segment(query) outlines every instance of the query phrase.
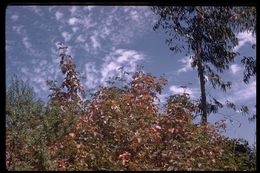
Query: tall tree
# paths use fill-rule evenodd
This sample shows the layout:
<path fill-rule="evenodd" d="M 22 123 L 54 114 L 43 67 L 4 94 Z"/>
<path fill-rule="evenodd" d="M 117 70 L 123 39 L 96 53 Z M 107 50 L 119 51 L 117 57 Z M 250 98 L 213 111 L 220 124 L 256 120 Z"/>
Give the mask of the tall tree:
<path fill-rule="evenodd" d="M 60 59 L 60 68 L 64 76 L 64 79 L 61 85 L 62 86 L 57 86 L 56 82 L 54 81 L 47 81 L 47 83 L 52 91 L 51 95 L 50 96 L 51 98 L 49 102 L 52 105 L 57 105 L 61 107 L 63 108 L 61 109 L 76 110 L 84 110 L 84 102 L 85 104 L 84 95 L 84 89 L 78 77 L 78 75 L 76 71 L 76 65 L 72 63 L 72 58 L 71 56 L 67 54 L 67 46 L 66 46 L 62 43 L 57 43 L 60 53 L 59 55 Z"/>
<path fill-rule="evenodd" d="M 233 48 L 239 43 L 235 33 L 244 29 L 248 29 L 252 28 L 252 19 L 247 23 L 247 17 L 245 17 L 249 12 L 248 8 L 244 7 L 200 7 L 190 6 L 186 7 L 162 6 L 152 7 L 153 12 L 159 16 L 159 21 L 154 25 L 154 30 L 156 30 L 161 26 L 168 34 L 170 38 L 165 40 L 169 46 L 171 51 L 178 52 L 185 50 L 194 54 L 192 57 L 192 67 L 197 69 L 200 82 L 201 97 L 200 100 L 200 107 L 202 114 L 202 124 L 207 123 L 207 114 L 217 109 L 216 106 L 211 110 L 207 101 L 205 83 L 205 77 L 206 75 L 213 88 L 219 87 L 224 91 L 231 87 L 231 82 L 224 82 L 218 74 L 229 68 L 229 63 L 234 61 L 234 59 L 237 54 Z M 216 105 L 222 107 L 221 103 Z M 252 17 L 255 13 L 250 13 Z"/>

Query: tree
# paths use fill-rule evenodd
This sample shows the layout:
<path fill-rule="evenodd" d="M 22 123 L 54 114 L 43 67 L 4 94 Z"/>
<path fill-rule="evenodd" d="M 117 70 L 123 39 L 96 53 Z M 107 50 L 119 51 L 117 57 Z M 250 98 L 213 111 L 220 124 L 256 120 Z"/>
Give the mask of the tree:
<path fill-rule="evenodd" d="M 34 162 L 38 156 L 41 157 L 41 154 L 35 157 L 32 153 L 33 148 L 31 144 L 35 143 L 35 136 L 33 132 L 33 128 L 37 128 L 39 120 L 43 117 L 45 111 L 44 107 L 44 103 L 40 100 L 36 98 L 36 95 L 32 87 L 27 84 L 24 81 L 20 80 L 15 75 L 12 79 L 11 84 L 8 86 L 6 94 L 6 165 L 8 169 L 13 170 L 17 170 L 32 169 L 32 162 Z M 40 165 L 41 163 L 37 162 L 36 164 Z M 40 143 L 38 146 L 42 147 Z M 36 145 L 33 146 L 36 147 Z"/>
<path fill-rule="evenodd" d="M 233 165 L 233 169 L 236 170 L 246 170 L 251 171 L 256 170 L 256 150 L 255 146 L 249 146 L 248 142 L 245 140 L 241 138 L 237 139 L 227 139 L 227 147 L 229 151 L 228 155 L 227 153 L 227 158 Z"/>
<path fill-rule="evenodd" d="M 60 106 L 63 110 L 75 110 L 75 111 L 79 110 L 83 111 L 85 106 L 84 104 L 86 100 L 84 100 L 84 89 L 80 82 L 80 81 L 77 76 L 76 69 L 75 71 L 76 65 L 72 63 L 72 58 L 71 56 L 67 54 L 67 46 L 66 46 L 62 43 L 57 43 L 58 47 L 60 51 L 59 58 L 60 56 L 60 67 L 62 72 L 65 76 L 61 86 L 58 87 L 55 81 L 47 81 L 48 86 L 49 85 L 50 89 L 52 92 L 50 95 L 50 99 L 49 104 L 52 105 Z"/>
<path fill-rule="evenodd" d="M 76 145 L 78 143 L 73 143 L 72 136 L 74 135 L 77 128 L 77 122 L 84 114 L 86 110 L 87 102 L 85 95 L 84 89 L 78 77 L 78 73 L 76 71 L 76 65 L 72 61 L 72 57 L 67 54 L 67 47 L 62 43 L 58 43 L 59 54 L 60 60 L 60 67 L 61 71 L 64 76 L 64 80 L 60 86 L 54 81 L 47 81 L 48 86 L 52 92 L 50 95 L 50 99 L 48 103 L 48 112 L 46 118 L 46 122 L 49 122 L 47 127 L 53 136 L 48 140 L 51 141 L 48 146 L 48 150 L 50 155 L 52 155 L 55 165 L 56 169 L 63 170 L 68 164 L 68 160 L 73 163 L 77 159 L 76 155 L 77 150 Z M 65 152 L 61 153 L 62 149 Z"/>
<path fill-rule="evenodd" d="M 245 7 L 241 8 L 236 8 L 236 15 L 233 16 L 232 19 L 234 22 L 234 26 L 238 25 L 237 29 L 241 32 L 242 31 L 252 32 L 253 35 L 256 35 L 256 8 L 254 7 Z M 256 59 L 257 58 L 253 57 L 244 56 L 241 62 L 245 67 L 244 72 L 243 81 L 246 83 L 248 83 L 250 78 L 256 75 Z M 256 45 L 254 45 L 256 44 L 252 45 L 252 49 L 255 49 Z"/>
<path fill-rule="evenodd" d="M 188 120 L 191 124 L 193 119 L 194 120 L 196 118 L 198 111 L 198 104 L 191 101 L 190 97 L 188 93 L 184 93 L 182 94 L 170 95 L 167 99 L 165 106 L 166 112 L 167 114 L 175 116 L 178 114 L 186 114 L 187 112 L 192 113 L 193 113 L 192 116 L 188 117 L 190 119 Z"/>
<path fill-rule="evenodd" d="M 191 57 L 193 61 L 192 63 L 192 67 L 197 69 L 200 82 L 201 95 L 200 102 L 201 100 L 201 105 L 200 109 L 202 113 L 202 124 L 207 123 L 207 116 L 210 111 L 209 107 L 207 105 L 207 101 L 205 85 L 205 76 L 207 76 L 213 88 L 219 87 L 224 91 L 231 87 L 231 82 L 224 82 L 218 74 L 229 68 L 229 63 L 232 62 L 237 54 L 233 49 L 238 43 L 238 39 L 236 38 L 235 33 L 246 28 L 247 29 L 254 28 L 254 18 L 255 13 L 251 13 L 252 15 L 247 16 L 247 15 L 251 8 L 237 7 L 176 7 L 170 6 L 168 7 L 161 6 L 157 7 L 152 7 L 152 9 L 160 18 L 154 27 L 156 31 L 161 25 L 170 38 L 165 40 L 169 46 L 171 51 L 178 52 L 184 49 L 195 54 Z M 249 71 L 249 76 L 255 72 Z M 246 19 L 249 18 L 253 18 L 252 20 L 248 21 Z M 181 43 L 176 41 L 183 41 L 182 46 Z"/>

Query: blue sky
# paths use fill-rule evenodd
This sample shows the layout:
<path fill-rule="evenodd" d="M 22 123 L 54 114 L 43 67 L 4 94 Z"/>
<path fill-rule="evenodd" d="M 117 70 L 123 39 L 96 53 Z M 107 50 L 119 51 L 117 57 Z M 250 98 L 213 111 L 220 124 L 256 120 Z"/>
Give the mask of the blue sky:
<path fill-rule="evenodd" d="M 73 56 L 73 61 L 76 65 L 77 69 L 85 79 L 81 80 L 86 89 L 94 89 L 101 85 L 105 85 L 108 79 L 119 74 L 118 68 L 123 65 L 127 71 L 131 72 L 135 71 L 138 64 L 144 65 L 144 71 L 153 75 L 158 76 L 165 74 L 168 84 L 160 96 L 161 102 L 165 101 L 164 97 L 171 94 L 182 93 L 183 89 L 179 86 L 191 83 L 186 90 L 190 95 L 192 99 L 196 99 L 200 96 L 199 83 L 196 70 L 191 68 L 190 64 L 191 60 L 185 52 L 178 54 L 171 52 L 165 42 L 166 35 L 163 30 L 153 31 L 153 26 L 157 20 L 157 16 L 153 14 L 149 7 L 141 6 L 8 6 L 6 12 L 6 79 L 7 85 L 13 75 L 13 73 L 33 86 L 38 96 L 46 101 L 49 93 L 45 80 L 56 80 L 60 81 L 63 78 L 59 68 L 59 61 L 56 43 L 62 41 L 69 47 L 69 54 Z M 256 54 L 255 50 L 251 48 L 252 44 L 256 43 L 256 38 L 252 34 L 245 31 L 245 32 L 236 33 L 239 40 L 239 45 L 234 49 L 241 53 L 230 66 L 229 70 L 220 75 L 226 80 L 230 80 L 233 88 L 224 93 L 218 89 L 214 89 L 206 82 L 207 91 L 223 103 L 227 99 L 239 105 L 246 104 L 249 108 L 251 112 L 255 112 L 256 96 L 256 81 L 255 77 L 250 80 L 249 85 L 242 82 L 243 67 L 240 62 L 242 55 L 255 56 Z M 208 119 L 213 123 L 225 117 L 232 117 L 233 123 L 227 121 L 228 126 L 226 135 L 233 137 L 241 137 L 247 139 L 251 145 L 256 141 L 255 136 L 256 126 L 255 122 L 248 123 L 247 117 L 233 111 L 225 109 L 221 109 L 217 114 L 210 115 Z"/>

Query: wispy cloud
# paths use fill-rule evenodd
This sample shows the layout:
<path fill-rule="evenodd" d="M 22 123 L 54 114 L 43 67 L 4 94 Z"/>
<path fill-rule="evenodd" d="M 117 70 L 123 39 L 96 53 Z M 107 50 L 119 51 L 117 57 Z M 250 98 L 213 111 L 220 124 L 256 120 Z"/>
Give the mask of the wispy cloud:
<path fill-rule="evenodd" d="M 83 35 L 79 35 L 76 39 L 76 42 L 83 43 L 87 40 L 86 39 L 85 40 Z"/>
<path fill-rule="evenodd" d="M 79 29 L 79 27 L 72 27 L 73 32 L 76 33 Z"/>
<path fill-rule="evenodd" d="M 14 13 L 11 17 L 11 18 L 13 21 L 17 21 L 19 18 L 19 16 L 15 14 Z"/>
<path fill-rule="evenodd" d="M 43 55 L 44 54 L 40 51 L 37 51 L 33 46 L 33 44 L 32 44 L 26 29 L 24 25 L 14 25 L 12 28 L 14 32 L 20 36 L 21 36 L 22 39 L 21 40 L 22 45 L 26 48 L 25 51 L 28 54 L 34 57 L 42 57 Z M 10 46 L 9 48 L 11 48 Z"/>
<path fill-rule="evenodd" d="M 54 8 L 37 6 L 28 6 L 26 7 L 21 7 L 21 10 L 15 11 L 8 13 L 11 20 L 21 20 L 23 25 L 11 25 L 8 36 L 10 39 L 12 34 L 18 34 L 21 39 L 17 39 L 16 42 L 19 46 L 25 48 L 22 52 L 27 54 L 31 58 L 30 63 L 34 62 L 33 67 L 27 70 L 23 69 L 21 75 L 25 76 L 29 79 L 33 80 L 33 84 L 40 92 L 42 88 L 37 85 L 45 85 L 44 81 L 51 77 L 51 79 L 61 77 L 58 62 L 57 53 L 47 46 L 54 41 L 60 41 L 62 37 L 69 47 L 68 53 L 74 57 L 80 57 L 82 52 L 87 51 L 88 55 L 96 54 L 96 57 L 105 57 L 99 66 L 91 61 L 84 66 L 88 83 L 84 83 L 94 88 L 99 84 L 103 85 L 108 78 L 119 74 L 118 68 L 125 65 L 125 70 L 130 72 L 134 71 L 138 62 L 144 59 L 145 56 L 141 53 L 134 50 L 122 49 L 117 49 L 127 43 L 134 42 L 135 39 L 152 29 L 154 16 L 148 7 L 102 7 L 86 6 L 58 7 L 54 6 Z M 22 20 L 29 16 L 23 17 L 27 10 L 31 16 L 36 16 L 38 19 L 30 23 Z M 37 61 L 45 57 L 55 57 L 49 61 L 47 58 L 47 64 L 43 61 Z M 42 48 L 46 48 L 46 52 L 50 51 L 50 54 L 46 53 L 39 53 Z M 8 44 L 6 49 L 12 50 L 13 45 Z M 45 33 L 46 35 L 39 39 L 40 33 Z M 28 66 L 20 62 L 19 70 L 23 65 Z M 112 52 L 105 56 L 103 55 L 107 52 Z M 8 62 L 13 62 L 10 56 Z M 78 54 L 74 56 L 72 50 Z M 41 47 L 45 44 L 47 47 Z M 22 60 L 13 63 L 18 63 Z"/>
<path fill-rule="evenodd" d="M 56 10 L 55 15 L 56 20 L 60 20 L 64 15 L 62 12 L 58 11 L 57 12 Z"/>
<path fill-rule="evenodd" d="M 235 104 L 240 103 L 242 103 L 248 101 L 253 101 L 252 99 L 256 98 L 256 82 L 255 80 L 246 85 L 246 84 L 241 83 L 243 84 L 239 83 L 233 84 L 233 86 L 230 91 L 223 96 L 220 100 L 221 103 L 225 103 L 226 100 L 228 100 L 235 103 Z"/>
<path fill-rule="evenodd" d="M 71 40 L 72 34 L 71 34 L 68 32 L 64 31 L 63 33 L 62 31 L 62 37 L 64 38 L 65 42 L 67 42 Z"/>
<path fill-rule="evenodd" d="M 233 94 L 234 95 L 229 98 L 229 99 L 235 102 L 239 101 L 240 102 L 248 100 L 256 97 L 256 81 L 254 81 L 252 82 L 245 87 L 236 89 Z"/>
<path fill-rule="evenodd" d="M 234 75 L 239 72 L 240 72 L 242 68 L 237 64 L 232 64 L 230 67 L 230 72 Z"/>
<path fill-rule="evenodd" d="M 26 49 L 31 49 L 32 45 L 29 41 L 28 37 L 26 35 L 25 38 L 24 36 L 22 40 L 24 47 L 25 45 Z"/>
<path fill-rule="evenodd" d="M 74 16 L 75 15 L 78 8 L 77 6 L 72 6 L 69 10 L 71 14 L 71 16 Z"/>
<path fill-rule="evenodd" d="M 93 35 L 90 37 L 92 44 L 92 48 L 93 46 L 94 50 L 98 50 L 96 49 L 101 47 L 100 41 L 99 43 L 97 35 Z"/>
<path fill-rule="evenodd" d="M 69 19 L 68 22 L 69 25 L 75 25 L 81 21 L 77 18 L 75 17 L 73 17 Z"/>
<path fill-rule="evenodd" d="M 19 77 L 21 77 L 21 79 L 28 82 L 34 89 L 38 96 L 46 100 L 49 93 L 49 89 L 46 83 L 46 80 L 57 80 L 57 77 L 61 75 L 60 70 L 56 64 L 51 61 L 47 61 L 46 59 L 33 59 L 30 64 L 30 68 L 29 69 L 28 65 L 20 67 L 19 70 L 20 72 Z"/>
<path fill-rule="evenodd" d="M 180 86 L 174 85 L 173 85 L 169 87 L 170 92 L 173 94 L 178 94 L 187 93 L 189 94 L 191 98 L 196 98 L 196 97 L 199 93 L 199 89 L 197 88 L 184 88 Z"/>
<path fill-rule="evenodd" d="M 89 11 L 93 10 L 96 6 L 85 6 L 87 7 L 83 7 L 83 9 Z"/>
<path fill-rule="evenodd" d="M 244 31 L 246 32 L 242 32 L 238 33 L 237 37 L 238 39 L 238 44 L 234 49 L 234 51 L 237 51 L 247 43 L 254 44 L 256 43 L 256 38 L 257 37 L 253 36 L 252 32 L 250 32 Z"/>
<path fill-rule="evenodd" d="M 20 35 L 24 34 L 25 31 L 24 26 L 25 25 L 20 25 L 16 26 L 16 25 L 12 27 L 13 31 L 14 31 L 18 34 Z"/>
<path fill-rule="evenodd" d="M 110 78 L 108 77 L 112 77 L 118 74 L 119 74 L 118 68 L 122 66 L 123 66 L 126 71 L 129 72 L 133 72 L 136 70 L 137 62 L 138 62 L 145 59 L 145 55 L 134 50 L 118 49 L 106 56 L 105 61 L 102 66 L 101 73 L 101 78 L 100 82 L 103 84 Z"/>
<path fill-rule="evenodd" d="M 38 15 L 41 16 L 43 15 L 43 13 L 40 7 L 36 6 L 24 6 L 24 8 L 28 9 Z"/>
<path fill-rule="evenodd" d="M 192 62 L 192 58 L 189 57 L 191 56 L 187 56 L 178 61 L 181 62 L 183 65 L 183 67 L 177 70 L 177 74 L 184 72 L 186 72 L 192 70 L 191 64 Z"/>
<path fill-rule="evenodd" d="M 85 72 L 86 80 L 85 84 L 86 88 L 90 88 L 92 89 L 100 85 L 106 86 L 107 85 L 106 81 L 108 81 L 110 77 L 113 77 L 118 76 L 122 77 L 122 75 L 118 69 L 121 67 L 124 67 L 124 70 L 128 72 L 133 72 L 137 69 L 136 68 L 138 62 L 145 59 L 145 55 L 141 53 L 134 50 L 118 49 L 114 50 L 112 50 L 112 52 L 106 56 L 100 68 L 97 68 L 96 64 L 93 62 L 89 62 L 85 64 Z M 130 76 L 125 76 L 127 81 L 128 80 L 130 79 Z"/>
<path fill-rule="evenodd" d="M 94 62 L 90 62 L 86 64 L 85 65 L 85 70 L 86 82 L 84 83 L 86 87 L 86 88 L 91 89 L 92 89 L 98 86 L 99 82 L 99 72 L 96 68 L 96 66 Z"/>
<path fill-rule="evenodd" d="M 29 55 L 33 57 L 43 57 L 44 55 L 44 53 L 35 49 L 33 46 L 33 45 L 30 40 L 26 33 L 23 35 L 22 42 L 23 44 L 26 49 L 25 48 L 25 52 Z"/>
<path fill-rule="evenodd" d="M 90 54 L 95 54 L 105 49 L 108 50 L 114 47 L 134 41 L 134 39 L 146 32 L 148 28 L 152 30 L 154 16 L 149 8 L 150 7 L 104 7 L 102 8 L 89 6 L 87 7 L 82 7 L 74 6 L 68 9 L 70 14 L 66 20 L 64 16 L 65 23 L 63 23 L 59 30 L 62 32 L 69 26 L 73 32 L 73 33 L 83 35 L 74 40 L 81 45 L 76 47 L 85 47 L 84 49 Z M 86 11 L 92 10 L 94 8 L 98 15 L 92 15 L 95 13 L 86 13 Z M 84 46 L 87 44 L 89 46 Z"/>

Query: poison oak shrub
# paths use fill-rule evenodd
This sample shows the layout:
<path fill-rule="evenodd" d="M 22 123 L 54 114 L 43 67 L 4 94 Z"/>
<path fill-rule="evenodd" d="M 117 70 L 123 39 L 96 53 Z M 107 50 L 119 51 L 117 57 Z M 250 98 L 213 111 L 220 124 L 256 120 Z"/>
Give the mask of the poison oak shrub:
<path fill-rule="evenodd" d="M 128 89 L 123 90 L 115 87 L 105 87 L 100 89 L 95 95 L 86 113 L 82 118 L 82 129 L 87 132 L 78 135 L 82 138 L 87 138 L 87 134 L 91 134 L 97 140 L 91 145 L 90 141 L 83 146 L 88 148 L 93 145 L 97 151 L 102 151 L 101 155 L 91 151 L 87 158 L 90 157 L 86 162 L 91 170 L 98 170 L 102 169 L 111 170 L 229 170 L 230 168 L 225 155 L 227 143 L 225 138 L 220 134 L 219 129 L 225 124 L 211 125 L 194 125 L 191 120 L 192 116 L 191 111 L 195 106 L 188 100 L 183 97 L 178 101 L 168 100 L 166 112 L 159 115 L 158 108 L 155 104 L 156 94 L 160 92 L 166 81 L 162 79 L 158 80 L 150 75 L 147 75 L 142 72 L 137 72 L 133 74 L 133 79 Z M 90 162 L 93 157 L 99 161 Z M 225 165 L 218 163 L 223 163 L 224 161 Z"/>

